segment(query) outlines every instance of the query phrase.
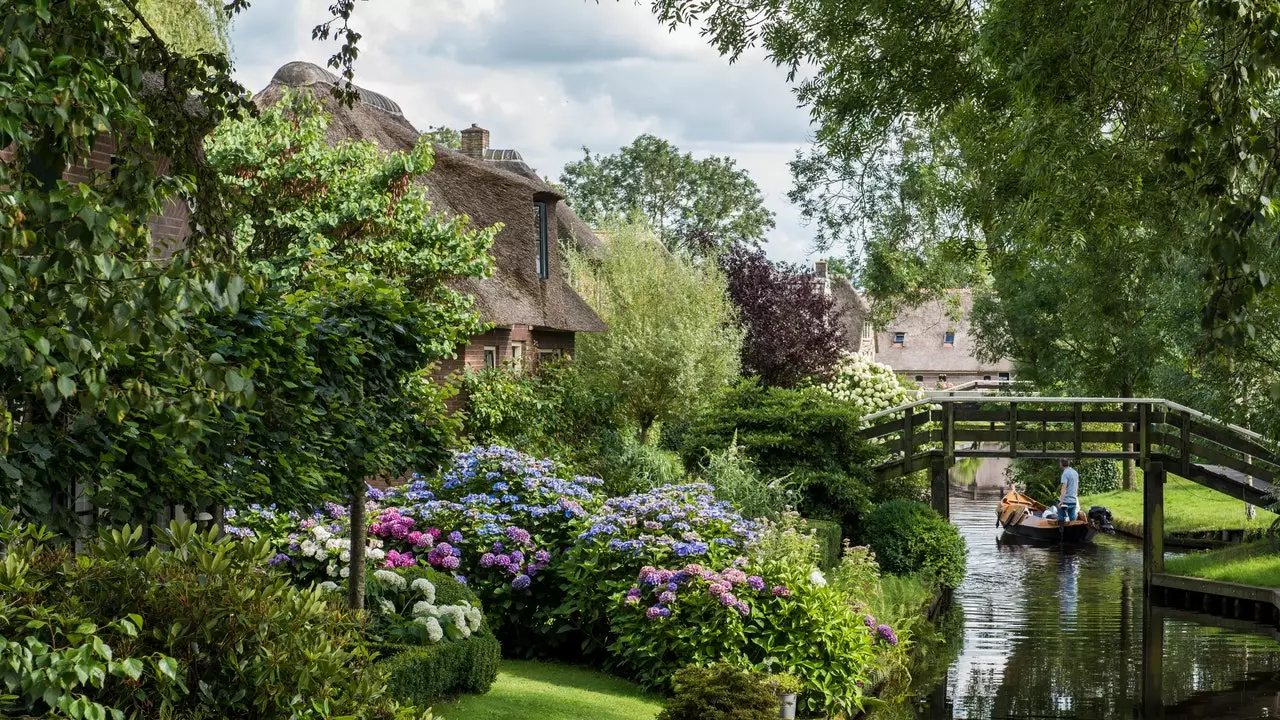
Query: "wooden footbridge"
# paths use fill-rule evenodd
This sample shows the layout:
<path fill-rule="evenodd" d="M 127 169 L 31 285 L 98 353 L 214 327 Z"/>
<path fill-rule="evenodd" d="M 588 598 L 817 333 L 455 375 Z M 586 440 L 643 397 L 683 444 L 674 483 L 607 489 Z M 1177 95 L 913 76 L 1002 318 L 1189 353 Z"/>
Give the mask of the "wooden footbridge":
<path fill-rule="evenodd" d="M 1005 388 L 1001 383 L 973 383 L 962 388 L 931 394 L 923 400 L 866 416 L 860 436 L 881 444 L 889 454 L 874 470 L 879 478 L 889 479 L 926 470 L 930 472 L 932 503 L 939 512 L 949 515 L 947 492 L 949 472 L 957 458 L 1127 459 L 1135 461 L 1149 477 L 1172 473 L 1254 505 L 1269 505 L 1274 484 L 1280 476 L 1280 456 L 1276 444 L 1260 435 L 1167 400 L 1146 398 L 1082 398 L 988 393 L 988 388 Z M 1163 483 L 1145 483 L 1160 506 Z"/>

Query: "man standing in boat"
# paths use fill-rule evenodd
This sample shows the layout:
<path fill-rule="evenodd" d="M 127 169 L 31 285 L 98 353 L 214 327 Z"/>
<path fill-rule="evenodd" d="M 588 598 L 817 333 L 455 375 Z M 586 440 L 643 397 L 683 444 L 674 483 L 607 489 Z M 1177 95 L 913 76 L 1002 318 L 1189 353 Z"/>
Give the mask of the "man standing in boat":
<path fill-rule="evenodd" d="M 1077 515 L 1079 475 L 1077 471 L 1073 468 L 1071 459 L 1063 459 L 1059 462 L 1062 470 L 1059 493 L 1059 504 L 1061 508 L 1059 515 L 1063 522 L 1074 521 Z"/>

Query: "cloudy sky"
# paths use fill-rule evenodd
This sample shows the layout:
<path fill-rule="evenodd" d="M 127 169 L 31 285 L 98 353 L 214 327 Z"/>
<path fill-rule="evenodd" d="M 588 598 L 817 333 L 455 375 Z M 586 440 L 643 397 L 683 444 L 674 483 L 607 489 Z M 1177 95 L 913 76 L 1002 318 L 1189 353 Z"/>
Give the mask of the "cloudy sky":
<path fill-rule="evenodd" d="M 648 3 L 637 5 L 631 0 L 451 0 L 377 0 L 359 4 L 353 24 L 362 35 L 356 83 L 396 100 L 414 126 L 442 125 L 460 129 L 474 123 L 491 130 L 491 147 L 516 149 L 539 174 L 556 178 L 566 162 L 581 158 L 584 144 L 594 152 L 611 153 L 647 131 L 697 155 L 731 155 L 755 177 L 778 221 L 767 248 L 772 258 L 798 262 L 809 259 L 809 234 L 785 198 L 791 182 L 786 164 L 809 137 L 808 116 L 798 107 L 785 83 L 785 74 L 754 53 L 731 66 L 688 27 L 671 34 L 650 14 Z M 258 0 L 235 21 L 232 35 L 238 80 L 253 91 L 265 87 L 276 69 L 290 60 L 305 60 L 324 65 L 334 46 L 310 40 L 310 29 L 323 17 L 325 4 L 314 0 Z"/>

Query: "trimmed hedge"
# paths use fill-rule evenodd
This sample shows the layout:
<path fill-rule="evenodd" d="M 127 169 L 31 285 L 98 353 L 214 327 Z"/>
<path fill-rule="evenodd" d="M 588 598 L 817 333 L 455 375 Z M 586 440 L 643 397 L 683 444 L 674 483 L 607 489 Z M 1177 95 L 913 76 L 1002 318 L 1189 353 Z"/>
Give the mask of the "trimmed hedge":
<path fill-rule="evenodd" d="M 880 505 L 868 515 L 863 530 L 864 539 L 873 551 L 882 569 L 897 576 L 923 573 L 930 579 L 945 587 L 955 588 L 964 578 L 966 566 L 966 546 L 956 527 L 924 503 L 907 500 L 894 500 Z"/>
<path fill-rule="evenodd" d="M 832 520 L 804 519 L 805 528 L 813 530 L 818 544 L 819 552 L 819 565 L 824 570 L 828 570 L 839 566 L 842 554 L 843 534 L 840 523 Z"/>
<path fill-rule="evenodd" d="M 402 702 L 425 706 L 444 698 L 462 694 L 484 694 L 490 689 L 497 676 L 501 650 L 498 640 L 486 632 L 459 641 L 443 642 L 428 646 L 389 646 L 398 652 L 381 663 L 380 667 L 388 673 L 387 688 L 390 695 Z"/>

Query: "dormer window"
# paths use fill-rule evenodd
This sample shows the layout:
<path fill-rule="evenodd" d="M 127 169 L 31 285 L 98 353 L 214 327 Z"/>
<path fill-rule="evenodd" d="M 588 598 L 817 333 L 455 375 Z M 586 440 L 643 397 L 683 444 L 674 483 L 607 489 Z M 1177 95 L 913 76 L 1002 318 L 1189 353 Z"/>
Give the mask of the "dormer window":
<path fill-rule="evenodd" d="M 944 335 L 944 346 L 949 347 L 954 347 L 955 335 L 954 331 L 946 331 Z"/>
<path fill-rule="evenodd" d="M 893 347 L 904 347 L 905 341 L 905 332 L 893 332 Z"/>
<path fill-rule="evenodd" d="M 544 201 L 534 201 L 535 228 L 537 243 L 536 266 L 539 279 L 545 280 L 549 278 L 549 246 L 548 219 L 548 204 Z"/>

